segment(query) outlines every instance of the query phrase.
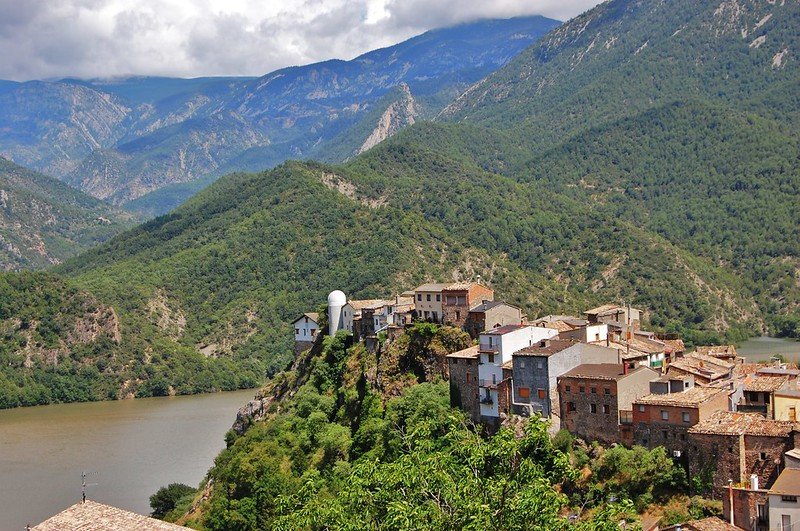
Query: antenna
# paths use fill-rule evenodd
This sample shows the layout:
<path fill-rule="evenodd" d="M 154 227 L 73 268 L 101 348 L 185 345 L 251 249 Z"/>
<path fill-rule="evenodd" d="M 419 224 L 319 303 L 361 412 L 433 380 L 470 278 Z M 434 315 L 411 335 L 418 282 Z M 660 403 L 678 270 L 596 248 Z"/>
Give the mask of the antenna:
<path fill-rule="evenodd" d="M 99 472 L 87 472 L 83 471 L 81 475 L 82 479 L 82 503 L 86 503 L 86 488 L 89 486 L 97 486 L 99 483 L 86 483 L 86 478 L 89 476 L 97 476 Z"/>

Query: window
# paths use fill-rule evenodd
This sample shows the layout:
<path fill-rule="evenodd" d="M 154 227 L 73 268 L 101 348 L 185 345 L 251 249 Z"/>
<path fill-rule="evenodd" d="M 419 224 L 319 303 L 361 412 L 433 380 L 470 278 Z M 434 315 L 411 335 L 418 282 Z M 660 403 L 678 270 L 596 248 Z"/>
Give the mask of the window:
<path fill-rule="evenodd" d="M 295 334 L 298 335 L 300 335 L 300 329 L 296 328 L 295 330 Z"/>
<path fill-rule="evenodd" d="M 565 392 L 571 392 L 571 386 L 569 385 L 565 385 L 564 388 Z"/>
<path fill-rule="evenodd" d="M 303 329 L 303 336 L 306 336 L 307 334 L 307 329 Z"/>
<path fill-rule="evenodd" d="M 519 364 L 520 368 L 523 369 L 525 368 L 525 360 L 521 360 Z"/>
<path fill-rule="evenodd" d="M 684 433 L 683 432 L 680 436 L 680 440 L 683 441 L 687 440 L 686 439 L 686 434 Z"/>
<path fill-rule="evenodd" d="M 597 408 L 596 404 L 592 403 L 590 405 L 590 411 L 591 413 L 595 413 L 597 412 Z"/>
<path fill-rule="evenodd" d="M 496 380 L 497 376 L 496 374 L 492 374 L 492 383 L 494 386 L 497 382 Z"/>
<path fill-rule="evenodd" d="M 611 394 L 611 390 L 608 388 L 604 388 L 604 395 L 609 395 Z"/>
<path fill-rule="evenodd" d="M 441 301 L 441 294 L 437 294 L 436 297 L 436 301 L 439 302 Z"/>
<path fill-rule="evenodd" d="M 426 310 L 425 312 L 424 310 L 424 319 L 428 320 L 430 316 L 430 312 Z"/>
<path fill-rule="evenodd" d="M 665 441 L 668 439 L 668 434 L 667 430 L 662 430 L 662 436 Z"/>
<path fill-rule="evenodd" d="M 683 412 L 682 415 L 682 421 L 685 423 L 689 423 L 690 421 L 690 414 L 687 412 Z"/>
<path fill-rule="evenodd" d="M 645 406 L 641 404 L 639 404 L 638 407 L 638 411 L 640 412 L 644 412 L 645 410 Z"/>
<path fill-rule="evenodd" d="M 495 356 L 492 352 L 492 354 L 488 354 L 488 362 L 490 363 L 494 363 Z"/>
<path fill-rule="evenodd" d="M 543 389 L 538 389 L 537 392 L 538 398 L 541 399 L 545 399 L 546 397 L 546 391 Z"/>
<path fill-rule="evenodd" d="M 763 460 L 767 460 L 767 453 L 765 452 L 760 452 L 760 459 Z"/>
<path fill-rule="evenodd" d="M 797 501 L 797 496 L 791 495 L 782 495 L 781 497 L 781 501 L 785 502 L 796 503 Z"/>
<path fill-rule="evenodd" d="M 579 386 L 579 392 L 581 393 L 585 393 L 585 387 L 583 386 Z"/>
<path fill-rule="evenodd" d="M 529 398 L 530 396 L 530 388 L 526 387 L 520 387 L 518 390 L 519 396 L 522 398 Z"/>
<path fill-rule="evenodd" d="M 537 369 L 542 369 L 543 367 L 543 363 L 540 361 L 538 361 L 537 364 Z"/>
<path fill-rule="evenodd" d="M 610 407 L 608 404 L 604 404 L 603 407 L 603 413 L 606 414 L 610 414 Z"/>
<path fill-rule="evenodd" d="M 759 522 L 765 522 L 767 519 L 767 508 L 766 504 L 757 504 L 757 514 Z"/>
<path fill-rule="evenodd" d="M 455 314 L 455 316 L 456 320 L 460 320 L 460 311 L 456 311 Z"/>
<path fill-rule="evenodd" d="M 421 302 L 422 300 L 422 294 L 417 294 L 417 301 Z"/>
<path fill-rule="evenodd" d="M 669 420 L 669 415 L 668 411 L 662 410 L 661 411 L 661 419 L 667 421 Z"/>
<path fill-rule="evenodd" d="M 576 411 L 575 403 L 573 402 L 568 402 L 567 406 L 567 410 L 568 412 L 572 412 Z"/>
<path fill-rule="evenodd" d="M 591 387 L 590 390 L 591 394 L 596 394 L 597 392 L 597 391 L 596 387 Z"/>

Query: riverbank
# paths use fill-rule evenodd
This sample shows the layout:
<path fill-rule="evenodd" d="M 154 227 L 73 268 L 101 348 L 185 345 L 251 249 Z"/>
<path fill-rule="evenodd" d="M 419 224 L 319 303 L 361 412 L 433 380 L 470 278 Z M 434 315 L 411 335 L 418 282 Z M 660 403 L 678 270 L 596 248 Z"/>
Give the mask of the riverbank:
<path fill-rule="evenodd" d="M 800 341 L 789 338 L 778 338 L 765 336 L 750 339 L 741 343 L 737 347 L 737 353 L 752 362 L 761 361 L 767 361 L 771 356 L 780 355 L 787 361 L 796 362 L 800 359 Z"/>
<path fill-rule="evenodd" d="M 38 522 L 76 502 L 81 497 L 81 472 L 91 472 L 87 495 L 94 500 L 143 514 L 149 514 L 149 498 L 159 487 L 176 482 L 196 486 L 201 482 L 216 456 L 225 446 L 224 438 L 241 406 L 249 401 L 257 391 L 250 389 L 230 392 L 172 397 L 52 405 L 0 410 L 0 529 L 24 529 L 25 524 Z"/>

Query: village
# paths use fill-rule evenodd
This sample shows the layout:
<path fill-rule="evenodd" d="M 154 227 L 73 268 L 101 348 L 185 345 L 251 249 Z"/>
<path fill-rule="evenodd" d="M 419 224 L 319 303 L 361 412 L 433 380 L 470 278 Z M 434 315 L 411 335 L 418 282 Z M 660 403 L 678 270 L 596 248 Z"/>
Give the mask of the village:
<path fill-rule="evenodd" d="M 641 328 L 645 312 L 627 305 L 608 304 L 583 311 L 582 316 L 550 315 L 529 319 L 519 307 L 494 298 L 494 290 L 479 282 L 427 283 L 388 299 L 350 300 L 338 289 L 328 296 L 327 332 L 331 335 L 343 329 L 373 349 L 384 339 L 389 341 L 403 333 L 404 328 L 418 320 L 460 328 L 471 336 L 475 345 L 446 356 L 452 406 L 462 409 L 473 421 L 491 432 L 512 415 L 548 420 L 552 434 L 564 429 L 589 443 L 639 445 L 649 448 L 662 447 L 686 472 L 693 489 L 722 501 L 726 523 L 716 518 L 682 525 L 682 529 L 791 529 L 800 519 L 800 424 L 796 423 L 800 400 L 797 365 L 774 359 L 753 364 L 738 356 L 734 345 L 698 346 L 689 353 L 680 338 L 665 338 Z M 293 321 L 296 352 L 311 348 L 325 321 L 318 313 L 308 312 Z"/>

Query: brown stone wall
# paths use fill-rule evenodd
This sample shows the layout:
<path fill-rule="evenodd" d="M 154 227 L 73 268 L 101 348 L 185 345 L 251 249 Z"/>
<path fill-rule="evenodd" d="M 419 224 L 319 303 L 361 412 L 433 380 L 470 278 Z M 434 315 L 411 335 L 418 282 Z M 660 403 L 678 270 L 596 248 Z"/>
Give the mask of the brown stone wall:
<path fill-rule="evenodd" d="M 313 341 L 295 341 L 295 346 L 294 351 L 296 357 L 303 352 L 309 349 L 314 345 Z"/>
<path fill-rule="evenodd" d="M 727 494 L 728 481 L 732 479 L 735 485 L 742 482 L 742 467 L 744 455 L 744 438 L 736 435 L 698 434 L 689 434 L 689 475 L 690 479 L 697 477 L 700 484 L 705 485 L 709 482 L 711 487 L 710 494 L 715 499 L 720 499 Z"/>
<path fill-rule="evenodd" d="M 744 439 L 745 452 L 744 457 L 744 473 L 741 481 L 749 481 L 750 474 L 757 474 L 759 478 L 759 486 L 763 488 L 770 487 L 778 477 L 783 460 L 783 454 L 793 448 L 793 437 L 770 437 L 746 435 Z M 761 458 L 764 453 L 764 459 Z"/>
<path fill-rule="evenodd" d="M 764 490 L 752 490 L 734 487 L 733 491 L 734 525 L 747 530 L 768 531 L 768 518 L 759 519 L 758 514 L 758 504 L 763 505 L 768 507 L 768 491 Z M 728 522 L 730 518 L 730 494 L 727 488 L 723 497 L 723 518 Z"/>
<path fill-rule="evenodd" d="M 506 378 L 499 383 L 497 387 L 498 395 L 498 411 L 500 415 L 507 415 L 510 413 L 511 403 L 511 378 Z"/>
<path fill-rule="evenodd" d="M 478 359 L 454 358 L 448 358 L 448 364 L 450 387 L 450 394 L 451 404 L 455 407 L 459 407 L 466 412 L 474 422 L 480 422 L 480 410 L 478 380 Z"/>
<path fill-rule="evenodd" d="M 696 408 L 643 404 L 644 411 L 641 411 L 640 404 L 633 402 L 633 433 L 634 444 L 652 448 L 663 446 L 671 452 L 675 450 L 685 451 L 688 444 L 687 430 L 699 421 L 699 412 Z M 662 420 L 661 411 L 666 411 L 669 417 L 668 421 Z M 683 422 L 683 413 L 689 413 L 689 422 Z"/>
<path fill-rule="evenodd" d="M 596 380 L 568 377 L 561 377 L 558 382 L 558 387 L 561 427 L 571 433 L 588 441 L 598 441 L 602 443 L 609 444 L 620 441 L 619 434 L 619 416 L 617 398 L 617 382 L 605 380 Z M 593 404 L 596 412 L 591 412 Z"/>
<path fill-rule="evenodd" d="M 471 285 L 469 289 L 457 290 L 442 290 L 442 322 L 451 326 L 465 328 L 468 318 L 470 309 L 485 299 L 490 301 L 494 299 L 494 292 L 489 288 L 476 283 Z M 464 304 L 456 304 L 448 303 L 448 297 L 462 297 Z"/>

